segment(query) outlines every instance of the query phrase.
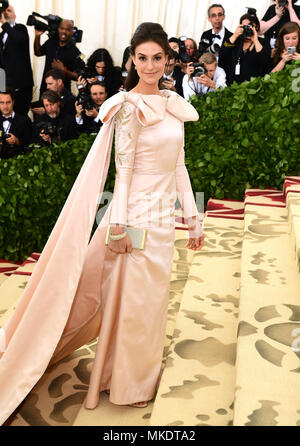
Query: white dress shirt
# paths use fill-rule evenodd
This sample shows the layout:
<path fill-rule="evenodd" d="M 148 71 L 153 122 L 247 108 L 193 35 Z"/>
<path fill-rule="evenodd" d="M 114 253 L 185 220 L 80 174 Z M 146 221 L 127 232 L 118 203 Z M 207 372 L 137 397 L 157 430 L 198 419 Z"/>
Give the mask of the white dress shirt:
<path fill-rule="evenodd" d="M 189 80 L 189 76 L 186 74 L 183 78 L 182 86 L 183 88 L 184 97 L 187 101 L 192 95 L 198 94 L 199 95 L 204 95 L 210 92 L 215 92 L 220 86 L 223 90 L 227 86 L 226 79 L 226 75 L 225 71 L 221 68 L 217 66 L 214 76 L 212 80 L 216 83 L 216 89 L 213 89 L 202 84 L 194 79 Z"/>
<path fill-rule="evenodd" d="M 10 128 L 11 126 L 11 122 L 7 120 L 6 121 L 4 116 L 3 118 L 3 130 L 5 134 L 9 133 Z M 11 116 L 10 117 L 14 118 L 15 114 L 15 112 L 13 111 Z"/>
<path fill-rule="evenodd" d="M 219 33 L 215 33 L 213 29 L 212 30 L 213 34 L 217 35 L 221 37 L 221 39 L 215 38 L 213 38 L 212 43 L 213 44 L 218 44 L 221 48 L 224 39 L 225 37 L 225 26 L 223 26 Z"/>

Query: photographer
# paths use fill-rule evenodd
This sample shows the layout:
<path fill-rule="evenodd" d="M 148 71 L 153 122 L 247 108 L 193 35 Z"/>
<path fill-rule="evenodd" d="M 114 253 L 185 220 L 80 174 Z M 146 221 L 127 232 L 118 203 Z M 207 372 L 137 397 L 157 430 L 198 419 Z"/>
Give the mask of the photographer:
<path fill-rule="evenodd" d="M 184 76 L 184 74 L 181 70 L 176 64 L 179 59 L 178 53 L 174 50 L 167 63 L 165 68 L 165 72 L 161 81 L 160 86 L 162 89 L 166 89 L 175 91 L 183 97 L 182 81 Z"/>
<path fill-rule="evenodd" d="M 106 86 L 108 97 L 110 97 L 117 93 L 122 85 L 123 82 L 121 69 L 118 67 L 114 67 L 113 60 L 109 52 L 104 48 L 100 48 L 95 51 L 89 58 L 87 62 L 87 66 L 90 71 L 94 73 L 93 77 L 87 79 L 90 84 L 96 81 L 104 82 Z"/>
<path fill-rule="evenodd" d="M 189 64 L 187 68 L 187 73 L 183 79 L 183 89 L 184 97 L 187 101 L 192 95 L 202 96 L 210 92 L 215 92 L 219 88 L 223 89 L 227 86 L 226 81 L 226 75 L 225 71 L 221 68 L 217 66 L 217 60 L 215 55 L 211 53 L 205 53 L 200 57 L 198 67 L 193 67 L 193 64 Z"/>
<path fill-rule="evenodd" d="M 204 32 L 201 37 L 199 45 L 199 53 L 207 52 L 208 48 L 211 48 L 211 52 L 218 58 L 218 54 L 219 50 L 222 46 L 224 41 L 228 40 L 232 35 L 232 33 L 224 27 L 223 23 L 225 19 L 225 10 L 223 6 L 219 4 L 214 4 L 209 7 L 208 12 L 208 19 L 212 26 L 212 29 Z"/>
<path fill-rule="evenodd" d="M 67 90 L 64 86 L 64 82 L 65 78 L 61 70 L 53 69 L 46 73 L 45 78 L 46 85 L 47 89 L 55 92 L 59 95 L 62 108 L 63 108 L 64 113 L 69 113 L 67 114 L 75 115 L 75 98 L 71 92 Z M 36 115 L 42 115 L 46 113 L 46 112 L 40 100 L 39 102 L 35 103 L 33 109 L 32 107 L 32 112 Z"/>
<path fill-rule="evenodd" d="M 44 144 L 50 144 L 57 143 L 71 139 L 75 139 L 77 136 L 77 131 L 73 116 L 62 112 L 60 99 L 57 93 L 48 89 L 42 95 L 41 100 L 46 111 L 46 115 L 38 115 L 34 127 L 34 142 L 38 142 Z"/>
<path fill-rule="evenodd" d="M 30 142 L 32 133 L 32 124 L 29 118 L 14 111 L 14 93 L 9 91 L 5 92 L 0 92 L 0 130 L 1 134 L 0 143 L 0 156 L 2 159 L 6 159 L 24 152 Z"/>
<path fill-rule="evenodd" d="M 120 88 L 124 89 L 124 85 L 129 72 L 131 67 L 132 62 L 132 58 L 130 52 L 130 46 L 126 47 L 123 53 L 122 63 L 121 67 L 122 77 L 122 87 Z"/>
<path fill-rule="evenodd" d="M 300 26 L 293 22 L 289 22 L 282 27 L 276 40 L 275 48 L 272 57 L 273 64 L 274 68 L 273 68 L 272 72 L 276 72 L 280 71 L 285 68 L 286 64 L 293 60 L 300 60 Z"/>
<path fill-rule="evenodd" d="M 293 5 L 298 1 L 296 0 L 276 0 L 276 4 L 269 7 L 265 14 L 260 23 L 260 35 L 264 35 L 267 40 L 271 42 L 271 47 L 275 47 L 272 44 L 271 39 L 274 39 L 274 44 L 279 32 L 279 31 L 285 23 L 290 22 L 296 22 L 300 26 L 300 6 Z"/>
<path fill-rule="evenodd" d="M 99 111 L 100 107 L 107 98 L 107 93 L 105 83 L 97 81 L 89 86 L 89 91 L 91 103 L 86 105 L 83 100 L 83 103 L 77 100 L 75 104 L 76 108 L 76 123 L 78 127 L 79 132 L 92 133 L 98 133 L 102 124 L 102 123 L 99 117 Z M 88 95 L 88 93 L 85 94 Z"/>
<path fill-rule="evenodd" d="M 191 38 L 187 38 L 184 43 L 185 43 L 185 46 L 186 52 L 190 57 L 193 62 L 196 62 L 197 58 L 197 45 L 195 41 Z"/>
<path fill-rule="evenodd" d="M 220 65 L 224 67 L 226 72 L 228 85 L 230 85 L 235 81 L 239 83 L 248 80 L 252 77 L 264 76 L 269 70 L 269 64 L 271 48 L 263 39 L 258 37 L 259 27 L 259 21 L 256 15 L 248 13 L 240 17 L 240 24 L 228 41 L 225 41 L 220 51 Z"/>
<path fill-rule="evenodd" d="M 61 70 L 65 77 L 65 88 L 70 91 L 71 89 L 71 80 L 77 80 L 79 71 L 86 66 L 80 57 L 81 53 L 73 41 L 72 37 L 74 33 L 73 28 L 73 22 L 70 20 L 62 20 L 58 27 L 58 38 L 53 37 L 49 38 L 41 47 L 40 41 L 40 37 L 45 32 L 35 29 L 34 54 L 39 57 L 46 55 L 46 60 L 40 92 L 41 93 L 46 90 L 45 75 L 51 68 Z"/>
<path fill-rule="evenodd" d="M 0 19 L 2 26 L 2 31 L 0 35 L 0 67 L 4 69 L 6 74 L 6 82 L 8 86 L 14 90 L 16 99 L 14 107 L 17 112 L 26 116 L 28 113 L 32 97 L 33 79 L 30 56 L 29 45 L 29 37 L 27 29 L 23 24 L 17 24 L 14 8 L 11 5 L 2 11 Z"/>
<path fill-rule="evenodd" d="M 173 37 L 169 38 L 169 44 L 173 51 L 179 52 L 179 43 L 177 38 L 176 37 Z"/>

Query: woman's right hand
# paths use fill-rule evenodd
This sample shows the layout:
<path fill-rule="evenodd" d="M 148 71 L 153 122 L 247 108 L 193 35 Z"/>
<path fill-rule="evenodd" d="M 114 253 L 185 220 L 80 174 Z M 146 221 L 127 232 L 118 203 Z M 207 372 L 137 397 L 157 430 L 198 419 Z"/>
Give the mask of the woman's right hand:
<path fill-rule="evenodd" d="M 284 50 L 281 56 L 282 60 L 286 63 L 293 59 L 293 54 L 288 53 L 288 51 L 286 50 Z"/>
<path fill-rule="evenodd" d="M 280 19 L 284 13 L 285 12 L 285 8 L 284 6 L 280 7 L 279 8 L 277 1 L 276 3 L 275 9 L 276 13 L 276 16 Z"/>
<path fill-rule="evenodd" d="M 244 30 L 242 25 L 239 25 L 236 29 L 234 33 L 229 39 L 229 40 L 233 45 L 237 39 L 243 34 Z"/>
<path fill-rule="evenodd" d="M 121 253 L 131 253 L 132 251 L 132 243 L 130 238 L 127 233 L 126 236 L 120 240 L 115 240 L 109 239 L 108 248 L 113 252 L 118 254 Z M 124 227 L 122 226 L 111 227 L 111 234 L 114 235 L 118 235 L 123 233 L 124 231 Z"/>

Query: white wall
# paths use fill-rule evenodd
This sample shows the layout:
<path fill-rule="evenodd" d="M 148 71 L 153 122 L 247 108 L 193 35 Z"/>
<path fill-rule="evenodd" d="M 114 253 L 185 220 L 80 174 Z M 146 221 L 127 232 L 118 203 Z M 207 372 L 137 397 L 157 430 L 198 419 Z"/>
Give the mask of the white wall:
<path fill-rule="evenodd" d="M 84 31 L 82 43 L 77 45 L 86 58 L 97 48 L 104 47 L 110 51 L 116 65 L 121 65 L 123 51 L 128 44 L 137 25 L 144 21 L 153 21 L 161 23 L 170 37 L 184 35 L 194 38 L 198 44 L 202 32 L 210 27 L 207 17 L 208 6 L 214 3 L 220 3 L 225 7 L 226 13 L 225 26 L 232 31 L 238 26 L 240 16 L 245 13 L 247 6 L 256 8 L 260 19 L 271 3 L 272 5 L 272 0 L 149 0 L 12 0 L 11 4 L 15 7 L 18 22 L 26 24 L 28 15 L 34 11 L 46 16 L 50 13 L 55 14 L 67 19 L 73 19 L 76 26 Z M 33 27 L 27 27 L 30 33 L 32 62 L 35 81 L 35 85 L 39 86 L 44 64 L 44 58 L 38 58 L 33 55 L 33 48 L 34 32 Z M 43 34 L 42 42 L 48 37 Z"/>

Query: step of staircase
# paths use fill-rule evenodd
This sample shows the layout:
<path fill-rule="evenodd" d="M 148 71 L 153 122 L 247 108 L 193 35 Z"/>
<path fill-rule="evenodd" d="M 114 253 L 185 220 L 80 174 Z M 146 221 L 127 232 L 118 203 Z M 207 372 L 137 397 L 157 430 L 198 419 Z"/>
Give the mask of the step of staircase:
<path fill-rule="evenodd" d="M 286 179 L 285 186 L 285 194 L 288 212 L 288 217 L 289 227 L 291 242 L 291 248 L 293 252 L 295 257 L 296 267 L 299 273 L 299 280 L 300 278 L 300 179 L 295 181 L 294 177 L 290 177 Z"/>
<path fill-rule="evenodd" d="M 170 287 L 170 298 L 164 354 L 164 367 L 156 398 L 144 409 L 112 405 L 104 392 L 99 405 L 94 411 L 86 410 L 84 406 L 97 340 L 82 347 L 67 358 L 48 370 L 20 407 L 10 425 L 141 426 L 163 426 L 300 425 L 299 397 L 300 347 L 300 177 L 286 177 L 283 191 L 251 189 L 246 191 L 244 202 L 225 200 L 209 200 L 205 221 L 205 248 L 195 253 L 185 248 L 187 241 L 186 223 L 179 212 L 176 216 L 175 247 Z M 10 304 L 5 305 L 5 319 L 10 315 L 22 291 L 13 290 L 12 284 Z M 3 287 L 8 286 L 10 278 L 0 286 L 0 303 L 9 293 Z"/>
<path fill-rule="evenodd" d="M 22 263 L 21 262 L 17 263 L 10 261 L 2 259 L 0 259 L 0 287 L 5 280 L 9 277 L 11 273 L 17 270 Z"/>
<path fill-rule="evenodd" d="M 171 348 L 161 380 L 149 423 L 150 426 L 215 425 L 223 426 L 231 423 L 233 416 L 233 403 L 235 380 L 235 357 L 238 314 L 240 274 L 240 259 L 242 246 L 243 224 L 243 204 L 235 202 L 233 209 L 229 203 L 211 200 L 208 206 L 208 215 L 205 219 L 205 231 L 206 237 L 204 249 L 195 253 L 176 322 Z"/>
<path fill-rule="evenodd" d="M 300 332 L 300 290 L 299 271 L 296 267 L 295 257 L 292 248 L 289 227 L 289 211 L 299 215 L 299 203 L 296 211 L 295 203 L 291 198 L 289 208 L 286 207 L 284 192 L 246 191 L 245 206 L 245 222 L 241 263 L 241 279 L 238 335 L 237 340 L 236 379 L 236 387 L 233 425 L 238 426 L 271 425 L 298 425 L 300 420 L 299 407 L 300 392 L 299 381 L 299 352 L 294 352 L 293 345 Z"/>
<path fill-rule="evenodd" d="M 20 266 L 11 264 L 10 270 L 5 272 L 7 275 L 5 280 L 1 282 L 0 291 L 0 327 L 3 326 L 6 321 L 13 312 L 17 303 L 23 292 L 28 282 L 30 276 L 37 261 L 40 255 L 34 252 L 27 260 L 20 264 Z"/>

